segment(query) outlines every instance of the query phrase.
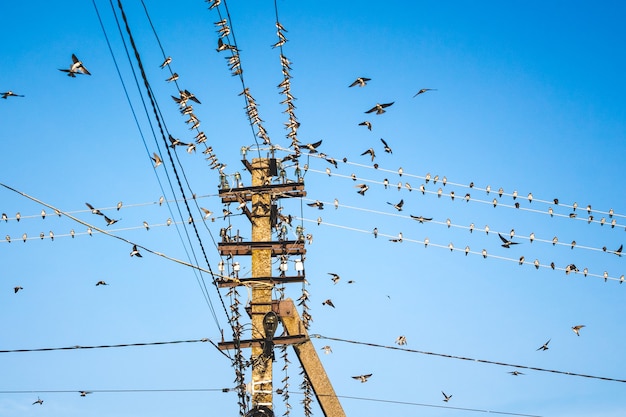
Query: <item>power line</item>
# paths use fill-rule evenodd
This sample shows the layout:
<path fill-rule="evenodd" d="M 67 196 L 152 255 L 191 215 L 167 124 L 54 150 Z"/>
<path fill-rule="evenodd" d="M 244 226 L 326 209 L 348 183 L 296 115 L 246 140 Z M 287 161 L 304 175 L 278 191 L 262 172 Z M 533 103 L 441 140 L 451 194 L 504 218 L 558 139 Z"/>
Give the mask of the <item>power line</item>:
<path fill-rule="evenodd" d="M 511 368 L 525 369 L 571 376 L 577 376 L 591 379 L 595 379 L 616 382 L 626 383 L 626 379 L 620 379 L 569 372 L 543 368 L 494 361 L 447 354 L 397 347 L 378 344 L 324 336 L 319 334 L 313 334 L 309 337 L 352 344 L 385 349 L 402 351 L 406 352 L 447 358 L 493 365 L 504 366 Z"/>

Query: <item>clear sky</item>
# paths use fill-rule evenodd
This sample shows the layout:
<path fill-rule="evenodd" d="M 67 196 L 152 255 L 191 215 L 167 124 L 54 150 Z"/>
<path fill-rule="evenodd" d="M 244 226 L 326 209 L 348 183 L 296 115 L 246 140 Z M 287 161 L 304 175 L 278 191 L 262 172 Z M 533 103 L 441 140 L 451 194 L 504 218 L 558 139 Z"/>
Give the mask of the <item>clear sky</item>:
<path fill-rule="evenodd" d="M 282 52 L 290 62 L 290 86 L 301 145 L 323 141 L 317 150 L 338 161 L 337 167 L 303 149 L 301 160 L 307 197 L 283 202 L 282 212 L 295 217 L 288 237 L 293 238 L 298 224 L 310 235 L 305 264 L 314 345 L 348 416 L 399 415 L 467 416 L 498 412 L 507 415 L 612 417 L 625 415 L 624 292 L 625 257 L 615 255 L 626 239 L 623 159 L 626 155 L 625 6 L 620 2 L 323 1 L 225 2 L 211 10 L 203 0 L 122 2 L 160 118 L 157 123 L 116 1 L 35 2 L 2 2 L 0 90 L 24 96 L 0 99 L 0 211 L 8 216 L 0 225 L 0 370 L 0 416 L 236 416 L 239 411 L 231 361 L 210 343 L 229 336 L 230 295 L 213 287 L 211 275 L 184 264 L 217 271 L 219 230 L 229 225 L 249 240 L 251 223 L 231 204 L 233 215 L 224 220 L 218 191 L 219 177 L 202 152 L 210 145 L 232 184 L 238 171 L 246 186 L 251 179 L 241 163 L 241 146 L 252 146 L 247 158 L 269 154 L 246 115 L 243 85 L 248 88 L 279 159 L 291 154 L 285 98 L 277 87 L 283 80 L 275 19 L 285 28 Z M 290 349 L 287 371 L 278 350 L 274 389 L 289 375 L 291 416 L 303 416 L 298 359 Z M 218 52 L 217 22 L 225 18 L 232 32 L 223 40 L 238 47 L 243 77 L 230 75 L 228 51 Z M 202 104 L 189 101 L 201 125 L 194 131 L 172 98 L 180 89 L 193 92 Z M 189 154 L 183 145 L 167 152 L 159 129 L 189 144 L 201 130 L 208 139 Z M 74 53 L 92 75 L 66 76 Z M 289 284 L 283 294 L 295 300 L 302 296 L 302 284 Z M 86 201 L 117 222 L 109 226 L 85 206 Z M 38 349 L 141 344 L 140 346 L 34 351 Z M 364 113 L 378 103 L 392 103 L 383 114 Z M 276 416 L 287 410 L 281 395 L 274 395 Z M 197 226 L 198 236 L 190 224 L 181 186 Z M 371 79 L 364 87 L 348 87 L 358 76 Z M 249 301 L 249 289 L 239 289 L 241 305 Z M 133 244 L 139 245 L 142 258 L 128 256 Z M 240 258 L 243 275 L 250 273 L 249 259 Z M 323 211 L 306 205 L 317 200 L 325 203 Z M 242 310 L 242 323 L 249 338 L 249 320 Z M 293 164 L 285 163 L 288 178 L 295 178 Z M 372 373 L 366 384 L 351 377 Z M 205 222 L 200 206 L 214 211 Z M 497 234 L 515 242 L 506 249 Z M 164 162 L 154 169 L 153 152 Z M 433 219 L 421 224 L 410 215 Z M 358 183 L 370 188 L 359 196 Z M 578 337 L 571 327 L 584 324 Z M 164 81 L 178 73 L 177 84 Z M 565 273 L 572 263 L 579 272 Z M 371 131 L 358 123 L 371 121 Z M 315 402 L 313 415 L 323 415 Z M 381 138 L 392 148 L 386 154 Z M 169 55 L 170 67 L 160 67 Z M 329 273 L 340 274 L 336 284 Z"/>

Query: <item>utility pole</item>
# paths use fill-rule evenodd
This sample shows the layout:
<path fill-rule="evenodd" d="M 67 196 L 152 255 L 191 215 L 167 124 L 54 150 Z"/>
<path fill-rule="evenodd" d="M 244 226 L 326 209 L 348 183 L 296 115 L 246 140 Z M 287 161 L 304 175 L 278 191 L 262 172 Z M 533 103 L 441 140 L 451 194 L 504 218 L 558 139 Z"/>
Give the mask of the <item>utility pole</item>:
<path fill-rule="evenodd" d="M 252 187 L 244 187 L 239 184 L 232 188 L 222 184 L 219 194 L 224 204 L 236 202 L 252 224 L 251 241 L 232 240 L 226 234 L 218 244 L 220 255 L 230 257 L 246 255 L 251 256 L 252 274 L 250 278 L 221 278 L 217 280 L 219 288 L 245 285 L 251 287 L 251 299 L 248 311 L 252 322 L 252 334 L 250 340 L 223 341 L 218 345 L 220 349 L 251 348 L 252 379 L 249 388 L 251 392 L 252 408 L 246 416 L 255 417 L 273 417 L 273 380 L 272 363 L 274 359 L 273 347 L 278 344 L 292 344 L 311 384 L 326 417 L 346 417 L 344 413 L 305 329 L 292 300 L 272 300 L 273 285 L 305 281 L 303 258 L 306 252 L 303 235 L 299 233 L 296 240 L 287 240 L 283 234 L 278 241 L 272 241 L 272 230 L 277 224 L 278 210 L 274 200 L 281 198 L 306 197 L 303 180 L 299 177 L 294 181 L 287 181 L 282 171 L 280 183 L 273 184 L 273 177 L 278 176 L 278 161 L 273 158 L 256 158 L 249 162 L 244 158 L 242 162 L 251 175 Z M 277 257 L 281 259 L 280 276 L 272 276 L 272 259 Z M 287 275 L 288 266 L 287 259 L 295 255 L 296 275 Z M 274 336 L 279 320 L 288 336 Z M 246 206 L 251 201 L 251 210 Z"/>

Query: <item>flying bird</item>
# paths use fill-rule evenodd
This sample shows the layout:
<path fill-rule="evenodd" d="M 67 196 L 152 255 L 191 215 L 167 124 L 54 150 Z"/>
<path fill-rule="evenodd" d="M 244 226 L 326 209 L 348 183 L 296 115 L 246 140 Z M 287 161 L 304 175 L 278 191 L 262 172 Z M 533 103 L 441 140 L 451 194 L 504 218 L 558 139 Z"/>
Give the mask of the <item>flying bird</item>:
<path fill-rule="evenodd" d="M 368 382 L 366 381 L 372 376 L 371 372 L 370 374 L 365 374 L 356 376 L 352 376 L 352 378 L 358 380 L 362 383 Z"/>
<path fill-rule="evenodd" d="M 404 202 L 402 198 L 398 203 L 394 204 L 394 203 L 387 202 L 387 204 L 391 205 L 396 209 L 399 211 L 402 211 L 402 209 Z"/>
<path fill-rule="evenodd" d="M 411 218 L 416 220 L 420 223 L 423 223 L 427 221 L 431 221 L 433 219 L 431 218 L 426 218 L 420 215 L 421 216 L 418 216 L 410 215 Z"/>
<path fill-rule="evenodd" d="M 14 92 L 9 90 L 10 91 L 8 91 L 1 93 L 1 97 L 2 99 L 6 99 L 9 97 L 24 97 L 24 95 L 20 95 L 15 93 Z"/>
<path fill-rule="evenodd" d="M 68 69 L 58 69 L 63 72 L 66 72 L 68 76 L 72 77 L 76 77 L 76 74 L 92 75 L 91 74 L 77 57 L 75 54 L 72 54 L 72 63 Z"/>
<path fill-rule="evenodd" d="M 103 280 L 98 281 L 95 285 L 98 286 L 105 285 L 109 285 Z"/>
<path fill-rule="evenodd" d="M 93 393 L 90 391 L 79 391 L 79 393 L 81 397 L 85 397 L 87 395 Z"/>
<path fill-rule="evenodd" d="M 92 214 L 100 215 L 104 215 L 103 214 L 99 209 L 94 208 L 91 204 L 87 203 L 85 203 L 87 207 L 91 210 Z"/>
<path fill-rule="evenodd" d="M 393 102 L 389 102 L 391 103 L 378 103 L 370 109 L 366 111 L 365 112 L 365 113 L 369 113 L 376 112 L 376 114 L 382 114 L 386 112 L 385 108 L 389 107 L 395 103 Z"/>
<path fill-rule="evenodd" d="M 584 327 L 586 326 L 584 325 L 577 325 L 572 327 L 573 332 L 576 333 L 577 336 L 581 336 L 580 335 L 579 331 Z"/>
<path fill-rule="evenodd" d="M 41 405 L 43 404 L 43 400 L 41 400 L 38 396 L 38 398 L 34 403 L 33 401 L 32 405 L 38 404 Z"/>
<path fill-rule="evenodd" d="M 318 200 L 314 201 L 316 202 L 311 203 L 307 203 L 308 206 L 312 207 L 316 207 L 320 210 L 322 210 L 324 207 L 324 203 Z"/>
<path fill-rule="evenodd" d="M 369 148 L 369 149 L 365 151 L 361 154 L 362 156 L 368 154 L 372 155 L 371 156 L 371 160 L 374 161 L 375 156 L 375 152 L 373 148 Z"/>
<path fill-rule="evenodd" d="M 357 192 L 361 195 L 365 195 L 365 193 L 369 188 L 369 186 L 368 185 L 363 183 L 364 184 L 360 184 L 354 186 L 357 188 L 359 188 L 359 190 Z"/>
<path fill-rule="evenodd" d="M 154 161 L 154 168 L 155 168 L 162 164 L 162 161 L 158 154 L 155 152 L 153 152 L 153 157 L 150 158 Z"/>
<path fill-rule="evenodd" d="M 335 284 L 340 281 L 340 276 L 338 274 L 334 273 L 327 273 L 333 278 L 331 278 L 334 284 Z"/>
<path fill-rule="evenodd" d="M 19 286 L 15 286 L 17 287 L 14 287 L 14 293 L 18 293 L 21 290 L 23 290 L 23 287 Z"/>
<path fill-rule="evenodd" d="M 358 87 L 363 87 L 368 83 L 366 82 L 370 81 L 372 80 L 369 78 L 363 77 L 359 77 L 349 85 L 349 87 L 360 86 Z"/>
<path fill-rule="evenodd" d="M 392 153 L 392 149 L 391 149 L 383 138 L 380 139 L 384 147 L 384 151 L 391 154 Z"/>
<path fill-rule="evenodd" d="M 130 256 L 142 257 L 142 256 L 139 251 L 137 247 L 137 245 L 133 245 L 132 251 L 130 252 Z"/>
<path fill-rule="evenodd" d="M 514 376 L 523 375 L 525 374 L 519 371 L 515 370 L 516 371 L 509 371 L 508 373 Z"/>
<path fill-rule="evenodd" d="M 614 255 L 615 254 L 621 257 L 622 252 L 623 248 L 623 243 L 618 249 L 614 251 Z"/>
<path fill-rule="evenodd" d="M 541 346 L 537 349 L 536 349 L 537 351 L 541 350 L 544 351 L 549 349 L 548 346 L 549 343 L 551 339 L 550 339 Z"/>
<path fill-rule="evenodd" d="M 452 398 L 452 394 L 448 395 L 444 394 L 446 393 L 442 391 L 442 393 L 444 397 L 443 401 L 446 402 L 447 402 Z"/>
<path fill-rule="evenodd" d="M 498 235 L 499 236 L 503 243 L 501 246 L 505 248 L 510 248 L 511 245 L 517 244 L 520 242 L 514 242 L 505 238 L 499 232 Z"/>
<path fill-rule="evenodd" d="M 322 347 L 322 351 L 323 349 L 325 354 L 329 354 L 332 353 L 332 350 L 330 346 L 328 345 Z"/>
<path fill-rule="evenodd" d="M 413 98 L 428 91 L 435 91 L 438 89 L 426 88 L 421 88 L 413 97 Z"/>
<path fill-rule="evenodd" d="M 330 299 L 328 299 L 324 301 L 323 300 L 322 305 L 327 305 L 333 308 L 335 308 L 334 304 L 333 303 Z"/>
<path fill-rule="evenodd" d="M 399 345 L 406 345 L 407 343 L 406 336 L 402 335 L 401 335 L 397 337 L 395 343 Z"/>
<path fill-rule="evenodd" d="M 119 220 L 109 218 L 105 215 L 103 215 L 108 227 L 109 226 L 114 224 Z"/>
<path fill-rule="evenodd" d="M 364 121 L 360 123 L 357 125 L 362 126 L 366 126 L 370 131 L 372 130 L 372 126 L 371 122 L 368 121 Z"/>

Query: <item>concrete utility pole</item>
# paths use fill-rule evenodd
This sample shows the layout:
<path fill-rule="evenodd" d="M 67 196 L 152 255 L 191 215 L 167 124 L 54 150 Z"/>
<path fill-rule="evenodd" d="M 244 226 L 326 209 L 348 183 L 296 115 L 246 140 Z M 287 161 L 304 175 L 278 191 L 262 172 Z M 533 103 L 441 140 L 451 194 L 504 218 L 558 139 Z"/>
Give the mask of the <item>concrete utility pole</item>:
<path fill-rule="evenodd" d="M 293 303 L 291 299 L 282 301 L 272 300 L 272 291 L 275 284 L 280 283 L 302 282 L 306 279 L 303 269 L 293 276 L 286 276 L 284 269 L 278 277 L 272 276 L 272 258 L 281 256 L 281 264 L 290 256 L 299 256 L 295 263 L 302 265 L 302 258 L 306 253 L 303 235 L 292 241 L 282 238 L 278 241 L 272 241 L 272 229 L 276 226 L 277 210 L 274 199 L 305 196 L 304 185 L 299 177 L 296 181 L 273 184 L 271 179 L 277 175 L 277 161 L 272 158 L 254 158 L 251 163 L 245 159 L 241 161 L 251 174 L 252 187 L 221 188 L 219 194 L 224 204 L 238 202 L 243 212 L 252 224 L 251 241 L 247 242 L 223 236 L 218 246 L 221 255 L 231 257 L 243 255 L 251 255 L 252 273 L 251 278 L 220 279 L 217 286 L 226 287 L 246 285 L 251 287 L 252 295 L 249 311 L 252 323 L 252 339 L 218 343 L 220 349 L 251 348 L 252 378 L 250 385 L 253 407 L 248 414 L 252 417 L 273 417 L 273 384 L 272 363 L 274 359 L 273 347 L 278 344 L 291 344 L 294 348 L 326 417 L 346 417 L 344 413 Z M 279 321 L 283 324 L 287 336 L 273 337 Z M 247 202 L 251 202 L 251 210 L 247 208 Z"/>

